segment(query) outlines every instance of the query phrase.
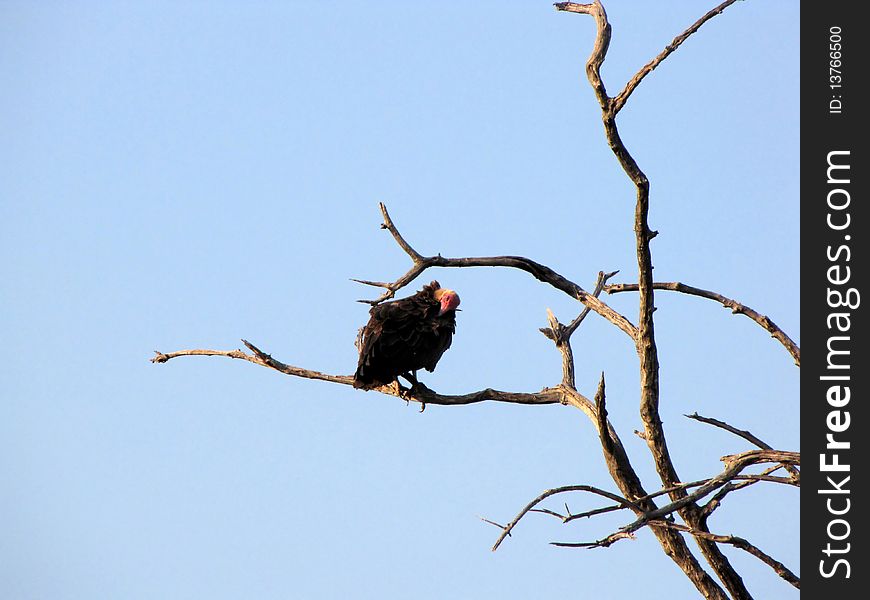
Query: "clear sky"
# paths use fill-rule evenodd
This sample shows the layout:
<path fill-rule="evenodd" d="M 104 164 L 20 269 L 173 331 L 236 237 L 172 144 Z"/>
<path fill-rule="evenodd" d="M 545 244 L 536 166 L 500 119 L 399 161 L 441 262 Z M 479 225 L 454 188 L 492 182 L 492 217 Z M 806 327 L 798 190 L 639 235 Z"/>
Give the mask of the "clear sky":
<path fill-rule="evenodd" d="M 548 2 L 2 2 L 0 8 L 0 331 L 0 597 L 21 599 L 392 598 L 696 597 L 694 589 L 646 530 L 603 551 L 557 549 L 549 541 L 591 541 L 632 520 L 627 514 L 564 525 L 543 515 L 530 515 L 495 554 L 489 551 L 499 531 L 478 517 L 504 522 L 548 487 L 582 482 L 614 491 L 593 429 L 580 412 L 563 406 L 408 407 L 398 399 L 286 376 L 245 362 L 193 356 L 154 366 L 150 353 L 188 348 L 235 349 L 245 337 L 283 362 L 343 375 L 354 371 L 354 334 L 367 318 L 367 307 L 354 301 L 378 293 L 349 279 L 393 280 L 410 264 L 380 225 L 380 201 L 421 253 L 451 256 L 523 254 L 592 289 L 598 270 L 621 270 L 614 282 L 636 282 L 633 231 L 634 191 L 605 143 L 596 101 L 582 71 L 595 32 L 592 18 L 555 12 Z M 798 2 L 747 0 L 714 18 L 643 82 L 618 118 L 624 141 L 651 181 L 651 226 L 661 233 L 652 244 L 656 280 L 683 282 L 729 295 L 768 315 L 799 343 Z M 656 295 L 664 425 L 680 476 L 686 481 L 720 472 L 719 456 L 751 449 L 746 441 L 683 417 L 695 411 L 746 428 L 779 449 L 799 450 L 798 371 L 787 352 L 756 324 L 706 300 L 663 292 Z M 435 372 L 420 379 L 442 393 L 462 393 L 487 387 L 532 392 L 560 380 L 559 354 L 540 333 L 548 307 L 567 322 L 581 306 L 518 270 L 470 269 L 428 271 L 407 293 L 436 277 L 462 297 L 457 336 Z M 592 314 L 574 336 L 578 385 L 590 397 L 602 370 L 607 374 L 610 414 L 649 490 L 659 487 L 639 427 L 636 355 L 626 335 Z M 614 36 L 602 74 L 611 93 L 715 2 L 606 1 Z M 798 492 L 759 485 L 729 497 L 709 523 L 714 532 L 742 535 L 798 572 Z M 757 598 L 794 598 L 798 593 L 746 552 L 725 548 Z M 591 509 L 601 503 L 579 494 L 555 499 L 550 508 Z M 636 322 L 636 294 L 603 298 Z"/>

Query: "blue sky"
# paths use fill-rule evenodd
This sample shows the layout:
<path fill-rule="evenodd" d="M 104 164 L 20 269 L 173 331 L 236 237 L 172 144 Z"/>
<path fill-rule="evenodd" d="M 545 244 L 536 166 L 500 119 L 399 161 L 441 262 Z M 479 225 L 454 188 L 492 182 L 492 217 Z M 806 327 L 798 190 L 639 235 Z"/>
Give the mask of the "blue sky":
<path fill-rule="evenodd" d="M 354 337 L 368 313 L 356 300 L 374 294 L 349 278 L 395 280 L 410 264 L 380 225 L 379 201 L 420 253 L 459 256 L 520 254 L 543 263 L 590 289 L 599 270 L 621 270 L 615 281 L 634 282 L 633 190 L 605 143 L 597 105 L 582 70 L 595 32 L 590 17 L 556 13 L 547 2 L 456 3 L 132 2 L 79 3 L 2 1 L 0 5 L 0 165 L 0 327 L 0 593 L 8 598 L 535 598 L 558 594 L 692 598 L 695 590 L 646 532 L 603 551 L 556 549 L 547 542 L 595 540 L 631 519 L 621 515 L 564 526 L 541 515 L 528 517 L 496 554 L 489 550 L 499 531 L 477 517 L 505 522 L 542 489 L 582 482 L 613 490 L 593 428 L 578 411 L 560 406 L 407 407 L 397 399 L 299 379 L 226 358 L 182 358 L 161 366 L 147 362 L 154 349 L 237 348 L 244 337 L 286 363 L 343 375 L 354 371 Z M 798 4 L 781 0 L 739 2 L 706 25 L 641 84 L 618 119 L 623 139 L 650 179 L 655 275 L 730 295 L 769 316 L 799 343 Z M 681 416 L 695 411 L 746 428 L 779 449 L 799 450 L 798 371 L 786 351 L 755 324 L 705 300 L 661 292 L 656 297 L 663 419 L 679 474 L 685 481 L 718 473 L 720 456 L 749 449 L 747 442 Z M 461 294 L 463 305 L 454 344 L 425 384 L 447 394 L 488 387 L 531 392 L 560 380 L 560 356 L 540 332 L 549 306 L 566 323 L 580 311 L 578 304 L 517 270 L 472 269 L 428 271 L 407 293 L 435 277 Z M 636 355 L 626 336 L 593 314 L 574 335 L 578 387 L 591 397 L 600 372 L 607 375 L 610 414 L 649 490 L 658 486 L 639 428 Z M 602 74 L 611 93 L 713 4 L 676 0 L 655 11 L 645 1 L 607 1 L 614 36 Z M 797 491 L 757 486 L 730 497 L 709 524 L 714 532 L 742 535 L 798 572 Z M 796 594 L 756 558 L 726 548 L 757 598 Z M 603 299 L 636 322 L 636 295 L 620 294 Z M 564 498 L 576 512 L 599 504 L 579 495 Z"/>

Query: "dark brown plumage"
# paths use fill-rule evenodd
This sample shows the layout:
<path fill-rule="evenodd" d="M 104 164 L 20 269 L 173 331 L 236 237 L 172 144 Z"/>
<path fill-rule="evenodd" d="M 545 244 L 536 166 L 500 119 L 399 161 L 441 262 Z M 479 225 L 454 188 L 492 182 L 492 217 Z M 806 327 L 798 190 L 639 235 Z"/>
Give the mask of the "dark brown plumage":
<path fill-rule="evenodd" d="M 354 377 L 354 388 L 368 389 L 392 383 L 400 375 L 416 384 L 416 371 L 422 368 L 432 372 L 444 352 L 450 347 L 455 328 L 455 313 L 460 299 L 454 291 L 441 288 L 437 281 L 433 281 L 412 296 L 374 306 L 370 311 L 370 320 L 361 333 L 359 348 L 359 362 Z"/>

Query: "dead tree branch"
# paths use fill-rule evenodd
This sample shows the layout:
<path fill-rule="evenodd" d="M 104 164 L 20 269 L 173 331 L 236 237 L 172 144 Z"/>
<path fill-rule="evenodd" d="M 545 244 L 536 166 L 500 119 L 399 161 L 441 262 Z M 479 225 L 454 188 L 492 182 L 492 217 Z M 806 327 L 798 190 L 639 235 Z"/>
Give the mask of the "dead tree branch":
<path fill-rule="evenodd" d="M 567 326 L 561 324 L 551 310 L 547 309 L 549 327 L 539 329 L 545 336 L 552 340 L 562 356 L 563 372 L 563 385 L 575 388 L 575 368 L 573 352 L 570 342 L 570 338 L 591 310 L 587 305 L 576 318 Z M 593 297 L 598 298 L 608 280 L 619 272 L 605 273 L 600 270 L 595 288 L 592 293 Z"/>
<path fill-rule="evenodd" d="M 796 588 L 800 589 L 800 579 L 789 569 L 784 564 L 765 553 L 744 538 L 732 535 L 719 535 L 704 531 L 696 531 L 684 525 L 662 520 L 658 520 L 656 525 L 686 532 L 695 537 L 702 537 L 713 542 L 721 544 L 728 544 L 743 550 L 757 558 L 772 568 L 776 574 Z"/>
<path fill-rule="evenodd" d="M 585 485 L 570 485 L 547 490 L 543 492 L 524 507 L 515 518 L 506 525 L 502 527 L 503 530 L 492 547 L 492 551 L 496 550 L 524 516 L 538 505 L 542 501 L 554 495 L 569 492 L 582 491 L 598 495 L 609 499 L 619 503 L 621 507 L 640 510 L 637 505 L 622 497 L 593 486 Z M 496 524 L 491 521 L 486 520 L 487 523 Z"/>
<path fill-rule="evenodd" d="M 760 439 L 747 430 L 742 430 L 732 426 L 725 422 L 717 419 L 701 416 L 696 412 L 685 417 L 718 427 L 745 439 L 762 449 L 767 450 L 774 450 L 771 446 Z M 784 465 L 787 471 L 792 475 L 792 479 L 799 484 L 800 480 L 800 471 L 795 467 L 791 465 Z"/>
<path fill-rule="evenodd" d="M 709 299 L 717 302 L 730 309 L 733 314 L 741 314 L 751 319 L 771 334 L 771 336 L 782 344 L 793 358 L 796 365 L 800 367 L 800 347 L 768 317 L 737 301 L 714 292 L 691 286 L 678 282 L 654 282 L 653 289 L 673 291 Z M 611 284 L 605 286 L 605 292 L 612 294 L 639 290 L 637 284 Z"/>
<path fill-rule="evenodd" d="M 800 589 L 800 579 L 782 563 L 762 551 L 744 538 L 732 535 L 717 535 L 706 531 L 694 530 L 684 525 L 679 524 L 664 520 L 658 520 L 649 524 L 686 533 L 696 538 L 701 538 L 717 544 L 728 544 L 741 549 L 754 556 L 772 568 L 777 575 L 796 588 Z M 633 534 L 625 532 L 618 532 L 604 540 L 593 542 L 550 542 L 554 546 L 570 548 L 585 548 L 590 549 L 609 545 L 621 539 L 633 539 Z"/>
<path fill-rule="evenodd" d="M 559 388 L 544 388 L 539 392 L 509 392 L 488 388 L 463 395 L 446 395 L 440 394 L 419 383 L 413 392 L 397 385 L 389 385 L 376 388 L 377 392 L 407 400 L 427 404 L 449 406 L 465 405 L 488 401 L 533 405 L 568 403 L 565 393 Z M 171 359 L 183 356 L 221 356 L 243 360 L 278 371 L 287 375 L 353 386 L 353 375 L 334 375 L 285 364 L 271 357 L 249 342 L 241 340 L 254 354 L 248 354 L 240 350 L 227 351 L 198 349 L 194 350 L 185 350 L 169 353 L 155 351 L 156 355 L 150 360 L 155 363 L 164 363 Z"/>
<path fill-rule="evenodd" d="M 623 90 L 612 99 L 612 110 L 617 113 L 622 109 L 628 98 L 641 81 L 705 23 L 723 11 L 738 0 L 727 0 L 711 10 L 678 36 L 658 55 L 638 71 L 627 83 Z"/>
<path fill-rule="evenodd" d="M 741 430 L 717 419 L 701 416 L 696 412 L 690 415 L 684 415 L 688 418 L 720 428 L 730 432 L 752 443 L 760 448 L 768 450 L 773 448 L 755 436 L 747 430 Z"/>

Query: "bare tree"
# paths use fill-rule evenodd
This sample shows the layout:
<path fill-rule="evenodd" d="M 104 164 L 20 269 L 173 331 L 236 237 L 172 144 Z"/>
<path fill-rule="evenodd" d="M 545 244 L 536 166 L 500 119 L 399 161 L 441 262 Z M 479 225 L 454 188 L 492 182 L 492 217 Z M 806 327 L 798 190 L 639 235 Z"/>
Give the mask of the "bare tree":
<path fill-rule="evenodd" d="M 635 519 L 601 539 L 578 543 L 554 543 L 563 547 L 602 548 L 633 536 L 641 528 L 649 528 L 667 554 L 692 582 L 704 598 L 752 598 L 741 577 L 721 549 L 722 544 L 734 546 L 761 560 L 786 582 L 799 589 L 800 580 L 791 570 L 743 537 L 712 533 L 707 522 L 729 494 L 757 484 L 800 486 L 800 453 L 774 449 L 753 434 L 717 419 L 694 414 L 687 417 L 732 433 L 759 448 L 722 457 L 724 466 L 720 473 L 692 482 L 682 482 L 670 453 L 660 417 L 659 363 L 654 324 L 654 290 L 675 292 L 711 300 L 753 320 L 781 344 L 799 367 L 801 349 L 770 318 L 722 294 L 681 283 L 654 281 L 650 241 L 658 234 L 649 228 L 650 182 L 621 139 L 615 119 L 641 81 L 705 23 L 737 1 L 726 0 L 702 16 L 641 68 L 614 97 L 608 94 L 600 73 L 611 39 L 611 26 L 600 0 L 587 4 L 564 2 L 555 4 L 558 11 L 586 14 L 595 19 L 597 30 L 592 51 L 586 63 L 586 74 L 600 106 L 606 141 L 636 190 L 634 225 L 638 274 L 638 283 L 608 284 L 617 272 L 600 272 L 591 292 L 547 266 L 522 256 L 458 257 L 426 256 L 417 251 L 401 234 L 384 205 L 380 203 L 382 226 L 412 261 L 409 270 L 392 282 L 355 280 L 385 290 L 376 299 L 360 301 L 375 305 L 389 299 L 429 268 L 497 267 L 519 269 L 577 300 L 584 308 L 566 325 L 548 310 L 548 325 L 540 331 L 553 342 L 561 355 L 562 379 L 557 385 L 532 392 L 511 392 L 488 388 L 459 395 L 443 395 L 421 384 L 409 390 L 396 385 L 382 386 L 376 391 L 422 404 L 463 405 L 486 401 L 535 405 L 559 403 L 579 409 L 588 417 L 598 434 L 605 463 L 618 492 L 587 485 L 568 485 L 543 491 L 505 525 L 486 520 L 502 530 L 492 549 L 496 550 L 521 520 L 532 512 L 545 514 L 567 523 L 614 511 L 627 511 Z M 571 338 L 590 311 L 605 319 L 632 339 L 638 355 L 640 379 L 639 405 L 643 431 L 637 433 L 647 442 L 659 479 L 652 493 L 643 485 L 615 428 L 608 419 L 604 373 L 591 399 L 576 388 Z M 151 360 L 159 364 L 180 356 L 221 356 L 244 360 L 290 375 L 352 386 L 352 375 L 333 375 L 285 364 L 243 339 L 248 351 L 195 349 L 167 353 L 159 352 Z M 540 506 L 544 500 L 557 495 L 577 492 L 595 495 L 608 503 L 598 508 L 580 513 L 560 512 Z M 638 292 L 639 302 L 637 325 L 600 299 L 602 293 Z M 693 538 L 708 568 L 704 567 L 686 541 Z"/>

